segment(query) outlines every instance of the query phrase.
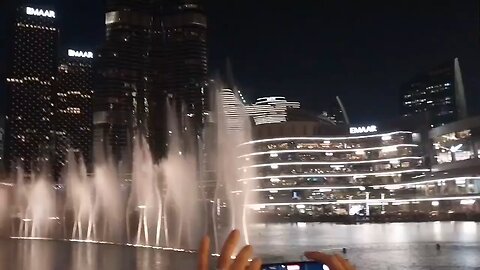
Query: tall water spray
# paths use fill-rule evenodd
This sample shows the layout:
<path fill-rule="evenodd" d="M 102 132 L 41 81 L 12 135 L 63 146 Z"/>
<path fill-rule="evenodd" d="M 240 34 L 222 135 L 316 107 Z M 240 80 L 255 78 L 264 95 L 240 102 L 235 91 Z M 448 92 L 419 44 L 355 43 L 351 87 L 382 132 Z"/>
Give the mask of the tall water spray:
<path fill-rule="evenodd" d="M 239 179 L 251 177 L 256 172 L 250 168 L 251 160 L 239 157 L 253 149 L 239 145 L 251 139 L 250 121 L 241 102 L 236 99 L 234 105 L 240 125 L 237 129 L 233 129 L 228 125 L 230 115 L 225 114 L 226 105 L 218 92 L 211 112 L 213 123 L 206 126 L 209 130 L 203 138 L 199 138 L 192 127 L 188 117 L 179 117 L 173 105 L 167 109 L 168 129 L 168 154 L 164 159 L 156 161 L 153 158 L 146 138 L 138 134 L 133 138 L 133 146 L 132 165 L 125 168 L 112 162 L 109 158 L 98 159 L 93 167 L 92 173 L 88 174 L 84 161 L 71 151 L 59 186 L 40 174 L 27 177 L 19 169 L 14 190 L 14 209 L 1 212 L 13 212 L 17 226 L 13 234 L 23 237 L 49 237 L 87 241 L 103 241 L 138 245 L 159 246 L 181 248 L 195 248 L 204 233 L 213 233 L 217 244 L 229 228 L 241 228 L 248 244 L 248 233 L 246 227 L 248 220 L 244 205 L 250 201 L 249 182 L 239 182 Z M 206 177 L 204 164 L 210 164 L 214 177 Z M 213 193 L 206 192 L 206 186 L 213 186 Z M 126 168 L 131 168 L 131 174 L 125 174 Z"/>
<path fill-rule="evenodd" d="M 132 227 L 134 224 L 136 226 L 136 232 L 135 236 L 129 235 L 128 240 L 137 244 L 150 244 L 161 245 L 160 241 L 162 225 L 162 221 L 163 205 L 161 197 L 160 180 L 158 173 L 158 167 L 154 162 L 149 147 L 144 137 L 136 136 L 134 139 L 134 145 L 131 188 L 130 194 L 127 206 L 127 232 L 133 232 Z M 136 217 L 138 217 L 138 223 L 134 223 Z M 133 219 L 131 213 L 136 213 Z"/>
<path fill-rule="evenodd" d="M 250 182 L 239 182 L 240 179 L 252 177 L 256 172 L 253 168 L 249 168 L 253 161 L 249 159 L 241 158 L 242 155 L 254 151 L 249 146 L 241 144 L 252 140 L 251 122 L 245 110 L 245 107 L 237 97 L 230 95 L 228 99 L 220 92 L 215 96 L 216 104 L 214 113 L 216 125 L 216 147 L 210 157 L 214 159 L 216 175 L 216 182 L 214 200 L 215 205 L 212 215 L 214 219 L 221 214 L 222 206 L 225 206 L 228 218 L 227 222 L 230 229 L 241 229 L 245 244 L 249 243 L 247 224 L 249 223 L 249 217 L 245 206 L 252 200 Z M 222 237 L 215 236 L 217 251 L 220 246 L 218 239 Z M 215 230 L 219 226 L 214 226 Z M 214 234 L 218 234 L 217 229 Z"/>
<path fill-rule="evenodd" d="M 43 175 L 32 175 L 30 183 L 25 183 L 23 176 L 23 172 L 20 169 L 17 175 L 16 192 L 16 199 L 19 222 L 18 235 L 24 237 L 44 237 L 50 234 L 50 230 L 52 227 L 52 222 L 58 220 L 59 218 L 56 211 L 56 195 L 52 186 Z"/>

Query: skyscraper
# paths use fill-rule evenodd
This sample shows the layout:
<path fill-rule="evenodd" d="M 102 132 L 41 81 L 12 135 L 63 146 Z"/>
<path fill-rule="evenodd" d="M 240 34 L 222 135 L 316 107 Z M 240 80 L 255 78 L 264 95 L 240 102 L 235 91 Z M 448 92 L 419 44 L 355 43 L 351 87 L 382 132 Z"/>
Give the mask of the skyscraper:
<path fill-rule="evenodd" d="M 138 131 L 145 131 L 148 108 L 148 101 L 146 97 L 150 74 L 149 68 L 152 30 L 151 26 L 154 12 L 151 0 L 130 1 L 118 0 L 109 0 L 106 4 L 105 24 L 106 28 L 106 39 L 98 54 L 96 66 L 94 109 L 94 142 L 96 148 L 107 147 L 107 151 L 111 152 L 115 161 L 119 161 L 129 157 L 132 135 Z"/>
<path fill-rule="evenodd" d="M 56 84 L 57 92 L 54 98 L 55 110 L 55 119 L 54 123 L 55 137 L 55 164 L 57 173 L 65 164 L 67 151 L 73 151 L 84 158 L 88 165 L 91 160 L 92 132 L 92 107 L 93 85 L 93 73 L 92 64 L 94 55 L 93 52 L 68 49 L 62 56 L 58 70 L 58 75 Z"/>
<path fill-rule="evenodd" d="M 131 138 L 137 131 L 148 137 L 155 159 L 166 155 L 168 132 L 166 115 L 167 99 L 172 100 L 182 126 L 186 119 L 191 122 L 196 134 L 200 134 L 203 118 L 207 81 L 207 50 L 206 35 L 207 25 L 204 11 L 199 2 L 192 0 L 143 0 L 137 1 L 111 0 L 107 2 L 106 23 L 106 40 L 98 55 L 96 64 L 97 76 L 95 80 L 94 122 L 95 126 L 94 139 L 96 146 L 106 145 L 117 161 L 130 152 Z"/>
<path fill-rule="evenodd" d="M 52 98 L 57 70 L 57 55 L 58 31 L 56 26 L 55 11 L 48 8 L 33 6 L 21 6 L 16 11 L 10 44 L 10 50 L 6 77 L 8 99 L 7 104 L 5 147 L 6 163 L 10 167 L 21 161 L 27 170 L 40 168 L 42 164 L 51 158 L 52 148 L 52 123 L 54 111 L 54 106 Z"/>
<path fill-rule="evenodd" d="M 410 116 L 418 113 L 425 112 L 429 113 L 430 123 L 432 127 L 446 124 L 467 117 L 467 111 L 463 81 L 458 58 L 455 59 L 439 66 L 425 73 L 420 74 L 401 87 L 400 106 L 400 111 L 403 116 Z"/>
<path fill-rule="evenodd" d="M 190 120 L 194 129 L 194 133 L 199 135 L 203 122 L 204 113 L 207 105 L 206 101 L 207 91 L 207 19 L 200 0 L 167 0 L 162 2 L 160 15 L 154 21 L 154 32 L 151 55 L 152 63 L 152 88 L 150 94 L 150 140 L 154 155 L 158 158 L 165 154 L 165 135 L 167 131 L 165 127 L 165 104 L 167 96 L 174 101 L 177 114 L 183 123 Z"/>

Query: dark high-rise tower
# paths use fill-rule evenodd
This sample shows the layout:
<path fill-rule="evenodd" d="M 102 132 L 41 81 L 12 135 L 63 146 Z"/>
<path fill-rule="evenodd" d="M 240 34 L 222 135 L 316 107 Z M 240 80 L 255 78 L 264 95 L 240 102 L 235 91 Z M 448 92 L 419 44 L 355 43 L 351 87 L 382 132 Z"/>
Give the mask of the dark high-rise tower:
<path fill-rule="evenodd" d="M 62 56 L 58 70 L 57 85 L 57 92 L 54 97 L 55 111 L 55 119 L 54 123 L 55 137 L 55 160 L 57 174 L 65 164 L 67 151 L 72 151 L 81 155 L 88 164 L 90 164 L 91 158 L 92 134 L 92 107 L 93 85 L 93 72 L 92 65 L 94 55 L 93 52 L 69 49 Z"/>
<path fill-rule="evenodd" d="M 10 167 L 21 161 L 27 170 L 38 168 L 51 158 L 52 148 L 52 133 L 53 110 L 54 106 L 52 98 L 57 70 L 57 54 L 58 32 L 56 25 L 55 12 L 48 8 L 33 6 L 21 6 L 16 11 L 11 40 L 6 82 L 8 99 L 7 104 L 5 153 L 7 164 Z"/>
<path fill-rule="evenodd" d="M 403 116 L 408 116 L 424 112 L 428 113 L 431 126 L 438 126 L 467 117 L 467 112 L 463 81 L 459 62 L 456 57 L 455 59 L 439 66 L 425 73 L 417 75 L 414 79 L 402 86 L 400 100 L 400 111 Z"/>
<path fill-rule="evenodd" d="M 116 160 L 121 160 L 126 153 L 130 153 L 131 139 L 135 132 L 140 132 L 147 136 L 156 159 L 165 155 L 167 148 L 168 132 L 166 115 L 167 99 L 172 100 L 182 125 L 189 121 L 193 129 L 192 133 L 200 134 L 205 106 L 207 75 L 207 45 L 206 40 L 207 24 L 203 8 L 198 1 L 188 0 L 141 0 L 137 1 L 111 0 L 107 2 L 106 23 L 106 41 L 99 53 L 96 65 L 97 73 L 94 104 L 95 143 L 97 146 L 106 145 L 112 152 Z"/>
<path fill-rule="evenodd" d="M 137 131 L 146 132 L 147 125 L 148 101 L 146 97 L 150 74 L 149 64 L 150 60 L 149 52 L 151 47 L 151 37 L 152 33 L 151 26 L 153 18 L 153 5 L 151 0 L 128 1 L 124 0 L 108 0 L 105 18 L 106 30 L 106 38 L 103 46 L 99 52 L 96 64 L 95 93 L 94 104 L 94 141 L 95 147 L 107 146 L 107 150 L 112 153 L 116 162 L 129 157 L 132 135 Z"/>
<path fill-rule="evenodd" d="M 153 87 L 151 94 L 150 140 L 154 154 L 157 158 L 165 154 L 165 137 L 166 131 L 165 122 L 160 119 L 165 119 L 165 99 L 167 95 L 173 99 L 177 113 L 184 125 L 188 121 L 194 129 L 192 133 L 199 135 L 203 122 L 203 118 L 206 107 L 207 71 L 207 19 L 201 1 L 195 0 L 165 0 L 162 4 L 160 17 L 157 17 L 154 23 L 154 36 L 151 57 L 152 57 Z"/>

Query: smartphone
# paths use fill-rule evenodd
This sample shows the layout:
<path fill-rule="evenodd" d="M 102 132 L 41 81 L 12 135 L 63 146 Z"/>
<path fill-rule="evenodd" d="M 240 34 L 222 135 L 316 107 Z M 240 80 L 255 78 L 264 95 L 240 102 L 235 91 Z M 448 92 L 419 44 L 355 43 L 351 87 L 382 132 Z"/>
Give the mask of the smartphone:
<path fill-rule="evenodd" d="M 330 270 L 328 266 L 317 262 L 289 262 L 289 263 L 267 264 L 262 265 L 262 270 Z"/>

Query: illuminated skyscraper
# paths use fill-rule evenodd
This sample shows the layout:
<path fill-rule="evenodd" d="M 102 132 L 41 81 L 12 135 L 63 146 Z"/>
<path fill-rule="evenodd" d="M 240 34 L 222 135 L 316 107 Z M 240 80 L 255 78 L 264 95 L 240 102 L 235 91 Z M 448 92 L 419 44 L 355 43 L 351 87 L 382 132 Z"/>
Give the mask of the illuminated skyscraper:
<path fill-rule="evenodd" d="M 463 81 L 458 58 L 455 58 L 454 61 L 450 61 L 433 69 L 426 73 L 417 76 L 401 88 L 400 105 L 400 111 L 403 116 L 408 116 L 424 112 L 429 114 L 431 126 L 439 126 L 467 117 L 467 112 Z"/>
<path fill-rule="evenodd" d="M 17 9 L 10 42 L 10 50 L 7 69 L 7 106 L 5 146 L 5 152 L 7 164 L 10 168 L 21 160 L 27 170 L 39 168 L 52 157 L 52 126 L 54 111 L 54 106 L 52 98 L 57 72 L 57 54 L 58 34 L 55 11 L 48 8 L 33 6 L 22 6 Z"/>
<path fill-rule="evenodd" d="M 98 54 L 96 62 L 95 94 L 94 103 L 94 136 L 95 148 L 107 147 L 106 151 L 111 151 L 116 162 L 129 157 L 132 135 L 137 131 L 145 132 L 148 107 L 148 102 L 146 98 L 150 74 L 149 67 L 152 29 L 151 25 L 153 18 L 153 6 L 149 0 L 132 1 L 110 0 L 106 4 L 105 24 L 106 28 L 106 39 Z"/>
<path fill-rule="evenodd" d="M 56 172 L 59 172 L 64 165 L 67 151 L 73 151 L 84 158 L 89 164 L 91 160 L 92 134 L 92 107 L 93 85 L 93 71 L 92 67 L 93 59 L 93 52 L 74 50 L 70 49 L 64 53 L 58 69 L 57 88 L 57 92 L 54 99 L 55 109 L 55 115 L 54 128 L 55 132 Z"/>
<path fill-rule="evenodd" d="M 207 78 L 206 18 L 202 6 L 195 0 L 173 0 L 169 1 L 151 0 L 128 1 L 124 0 L 108 0 L 107 4 L 106 19 L 106 39 L 96 62 L 96 77 L 94 105 L 95 145 L 106 145 L 118 162 L 122 157 L 131 152 L 131 139 L 135 132 L 140 132 L 148 137 L 155 158 L 159 158 L 166 154 L 168 133 L 166 115 L 167 99 L 173 100 L 176 111 L 182 125 L 188 121 L 192 122 L 194 133 L 199 134 L 203 123 Z"/>
<path fill-rule="evenodd" d="M 154 21 L 154 31 L 151 55 L 152 67 L 152 88 L 150 94 L 151 115 L 150 128 L 150 139 L 153 153 L 157 158 L 165 154 L 165 135 L 167 131 L 165 127 L 165 101 L 167 96 L 174 100 L 177 115 L 182 119 L 180 125 L 184 125 L 188 120 L 192 124 L 195 134 L 199 135 L 203 124 L 204 113 L 206 108 L 207 70 L 207 19 L 200 0 L 167 0 L 162 2 L 161 11 Z"/>

